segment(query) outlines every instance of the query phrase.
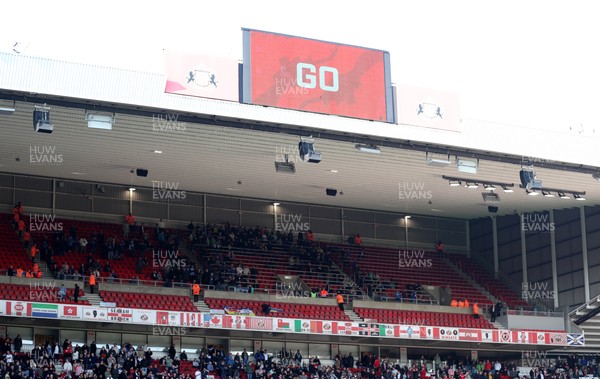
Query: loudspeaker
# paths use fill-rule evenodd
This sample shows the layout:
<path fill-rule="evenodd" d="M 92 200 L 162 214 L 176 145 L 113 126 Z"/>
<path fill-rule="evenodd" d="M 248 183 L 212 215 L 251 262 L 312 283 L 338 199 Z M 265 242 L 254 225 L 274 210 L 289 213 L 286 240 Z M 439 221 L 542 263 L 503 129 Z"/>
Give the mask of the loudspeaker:
<path fill-rule="evenodd" d="M 494 206 L 488 206 L 488 211 L 491 213 L 497 213 L 498 211 L 498 207 Z"/>
<path fill-rule="evenodd" d="M 329 196 L 335 196 L 337 195 L 337 191 L 338 190 L 329 188 L 327 189 L 326 190 L 326 194 Z"/>
<path fill-rule="evenodd" d="M 136 172 L 137 176 L 143 177 L 147 177 L 148 175 L 148 170 L 144 169 L 137 169 Z"/>

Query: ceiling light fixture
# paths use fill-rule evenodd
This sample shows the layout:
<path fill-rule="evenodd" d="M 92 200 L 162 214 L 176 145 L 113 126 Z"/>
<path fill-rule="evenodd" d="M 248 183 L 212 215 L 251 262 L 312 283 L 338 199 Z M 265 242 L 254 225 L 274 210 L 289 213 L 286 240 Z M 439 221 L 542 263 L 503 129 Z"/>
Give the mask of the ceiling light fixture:
<path fill-rule="evenodd" d="M 113 122 L 113 116 L 109 115 L 105 115 L 90 113 L 86 113 L 86 119 L 88 123 L 88 128 L 107 130 L 112 130 Z"/>
<path fill-rule="evenodd" d="M 374 154 L 380 154 L 381 152 L 379 147 L 375 145 L 369 144 L 356 144 L 355 147 L 358 151 Z"/>
<path fill-rule="evenodd" d="M 540 195 L 538 194 L 540 193 L 535 190 L 530 190 L 526 189 L 526 191 L 527 195 L 531 196 L 535 196 Z"/>
<path fill-rule="evenodd" d="M 586 199 L 578 194 L 573 194 L 575 200 L 580 201 L 585 201 Z"/>
<path fill-rule="evenodd" d="M 459 186 L 465 183 L 465 187 L 473 189 L 479 188 L 480 185 L 484 186 L 485 190 L 490 191 L 496 190 L 498 188 L 502 188 L 506 193 L 513 192 L 512 187 L 514 187 L 514 183 L 505 183 L 488 180 L 475 180 L 467 178 L 455 177 L 443 175 L 442 179 L 449 181 L 449 186 Z"/>
<path fill-rule="evenodd" d="M 555 196 L 552 192 L 543 190 L 542 193 L 544 197 L 555 197 Z"/>

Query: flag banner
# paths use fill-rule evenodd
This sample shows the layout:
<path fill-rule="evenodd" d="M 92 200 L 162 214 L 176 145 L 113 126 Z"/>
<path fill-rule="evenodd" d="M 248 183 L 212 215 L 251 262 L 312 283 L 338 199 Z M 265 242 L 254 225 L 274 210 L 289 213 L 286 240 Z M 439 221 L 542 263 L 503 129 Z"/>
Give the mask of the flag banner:
<path fill-rule="evenodd" d="M 296 319 L 294 323 L 294 331 L 297 333 L 309 333 L 310 331 L 310 321 L 308 320 L 304 320 Z"/>
<path fill-rule="evenodd" d="M 576 334 L 571 333 L 567 334 L 567 345 L 570 346 L 583 346 L 585 345 L 584 340 L 584 335 L 580 334 Z"/>
<path fill-rule="evenodd" d="M 186 327 L 184 326 L 192 327 L 201 326 L 201 313 L 189 312 L 180 312 L 180 326 Z"/>
<path fill-rule="evenodd" d="M 359 330 L 359 335 L 368 336 L 379 336 L 380 334 L 380 328 L 379 324 L 363 323 L 359 323 L 358 325 L 360 329 Z"/>
<path fill-rule="evenodd" d="M 61 305 L 61 318 L 74 319 L 80 319 L 82 318 L 82 314 L 79 310 L 80 307 L 77 305 Z"/>
<path fill-rule="evenodd" d="M 226 307 L 225 308 L 224 306 L 224 310 L 226 314 L 231 315 L 251 316 L 255 316 L 254 312 L 251 309 L 247 308 Z"/>
<path fill-rule="evenodd" d="M 547 333 L 549 336 L 549 344 L 551 345 L 555 345 L 566 346 L 567 344 L 567 337 L 566 333 L 558 333 L 552 332 L 554 333 Z"/>
<path fill-rule="evenodd" d="M 324 335 L 325 334 L 331 334 L 332 332 L 332 321 L 322 321 L 322 326 Z"/>
<path fill-rule="evenodd" d="M 168 325 L 169 321 L 169 312 L 167 311 L 156 311 L 156 319 L 155 324 L 160 325 Z"/>
<path fill-rule="evenodd" d="M 133 309 L 121 308 L 107 308 L 107 321 L 115 321 L 119 323 L 130 323 L 133 318 Z"/>
<path fill-rule="evenodd" d="M 476 341 L 478 342 L 482 340 L 481 335 L 481 331 L 476 329 L 461 329 L 463 328 L 459 329 L 459 340 L 462 341 Z"/>
<path fill-rule="evenodd" d="M 530 331 L 530 330 L 479 329 L 418 325 L 402 325 L 344 321 L 294 319 L 270 317 L 171 311 L 127 308 L 86 306 L 78 305 L 0 300 L 0 316 L 53 318 L 71 320 L 106 321 L 118 323 L 133 323 L 143 325 L 158 325 L 172 327 L 200 327 L 207 328 L 269 331 L 348 336 L 375 336 L 388 338 L 421 339 L 448 341 L 477 342 L 526 345 L 585 346 L 584 335 L 575 333 Z"/>
<path fill-rule="evenodd" d="M 527 331 L 513 331 L 512 334 L 512 340 L 517 343 L 522 344 L 528 344 L 529 342 L 529 332 Z"/>
<path fill-rule="evenodd" d="M 270 312 L 268 313 L 273 314 L 283 313 L 285 311 L 281 308 L 270 308 Z"/>
<path fill-rule="evenodd" d="M 209 314 L 204 313 L 206 314 L 203 314 L 203 326 L 206 328 L 223 328 L 222 318 L 224 317 L 223 315 Z"/>
<path fill-rule="evenodd" d="M 138 309 L 134 309 L 133 312 L 132 317 L 132 321 L 133 323 L 144 324 L 155 324 L 156 318 L 156 311 L 152 310 Z"/>
<path fill-rule="evenodd" d="M 31 316 L 32 308 L 31 304 L 23 301 L 6 301 L 6 315 L 24 317 Z"/>
<path fill-rule="evenodd" d="M 276 331 L 291 332 L 292 330 L 292 324 L 295 320 L 284 318 L 277 318 L 274 323 L 273 326 L 273 330 Z"/>
<path fill-rule="evenodd" d="M 439 332 L 441 341 L 442 340 L 459 340 L 459 333 L 458 329 L 455 328 L 441 327 Z"/>
<path fill-rule="evenodd" d="M 434 332 L 433 334 L 434 328 L 432 327 L 426 326 L 422 327 L 424 326 L 421 327 L 422 333 L 422 338 L 429 339 L 434 339 Z"/>
<path fill-rule="evenodd" d="M 108 316 L 107 317 L 107 313 L 108 313 L 106 308 L 99 308 L 88 306 L 84 306 L 83 308 L 82 306 L 82 311 L 83 319 L 87 320 L 102 321 L 106 321 Z"/>
<path fill-rule="evenodd" d="M 269 330 L 269 331 L 273 330 L 273 318 L 269 317 L 258 317 L 244 317 L 244 328 L 252 330 Z"/>
<path fill-rule="evenodd" d="M 58 318 L 58 305 L 49 303 L 31 303 L 31 317 L 54 318 Z"/>
<path fill-rule="evenodd" d="M 494 342 L 494 331 L 492 330 L 481 330 L 482 341 L 485 342 Z"/>
<path fill-rule="evenodd" d="M 508 330 L 499 330 L 498 333 L 498 337 L 497 342 L 505 343 L 509 343 L 512 342 L 512 333 Z"/>

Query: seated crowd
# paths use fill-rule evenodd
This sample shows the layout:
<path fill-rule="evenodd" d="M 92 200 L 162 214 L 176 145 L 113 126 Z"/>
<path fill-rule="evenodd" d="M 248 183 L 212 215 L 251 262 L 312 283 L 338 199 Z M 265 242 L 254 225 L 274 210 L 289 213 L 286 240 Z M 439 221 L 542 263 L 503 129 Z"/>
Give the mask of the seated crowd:
<path fill-rule="evenodd" d="M 221 346 L 209 345 L 196 350 L 198 357 L 190 360 L 184 350 L 178 354 L 174 346 L 167 347 L 159 359 L 154 359 L 152 350 L 146 346 L 135 347 L 130 344 L 97 346 L 95 342 L 73 347 L 71 341 L 65 340 L 62 344 L 47 342 L 44 346 L 40 345 L 27 352 L 22 352 L 18 336 L 13 340 L 1 336 L 0 341 L 0 375 L 4 378 L 60 378 L 129 379 L 154 378 L 207 379 L 210 375 L 224 379 L 294 379 L 305 378 L 328 379 L 424 379 L 432 377 L 443 379 L 508 379 L 520 377 L 528 379 L 573 379 L 589 376 L 596 377 L 600 375 L 598 363 L 600 356 L 579 356 L 572 354 L 563 359 L 551 360 L 541 366 L 537 365 L 528 372 L 518 372 L 521 361 L 504 362 L 485 360 L 472 361 L 470 357 L 463 359 L 451 355 L 443 361 L 437 353 L 429 362 L 423 356 L 410 358 L 409 365 L 402 365 L 396 360 L 378 356 L 364 351 L 359 358 L 340 352 L 325 365 L 318 356 L 304 358 L 301 351 L 292 352 L 283 350 L 274 354 L 260 348 L 253 354 L 244 350 L 235 354 L 225 352 Z M 427 364 L 436 369 L 427 369 Z"/>

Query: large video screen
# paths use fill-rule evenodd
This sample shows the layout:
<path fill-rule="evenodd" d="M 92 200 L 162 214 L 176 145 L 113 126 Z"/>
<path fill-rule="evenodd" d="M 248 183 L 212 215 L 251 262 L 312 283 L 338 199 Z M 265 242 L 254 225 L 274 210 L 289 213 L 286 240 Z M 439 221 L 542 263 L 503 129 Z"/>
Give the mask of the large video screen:
<path fill-rule="evenodd" d="M 364 119 L 388 122 L 394 122 L 389 59 L 389 53 L 383 51 L 248 29 L 244 29 L 244 56 L 243 101 L 247 103 Z"/>

